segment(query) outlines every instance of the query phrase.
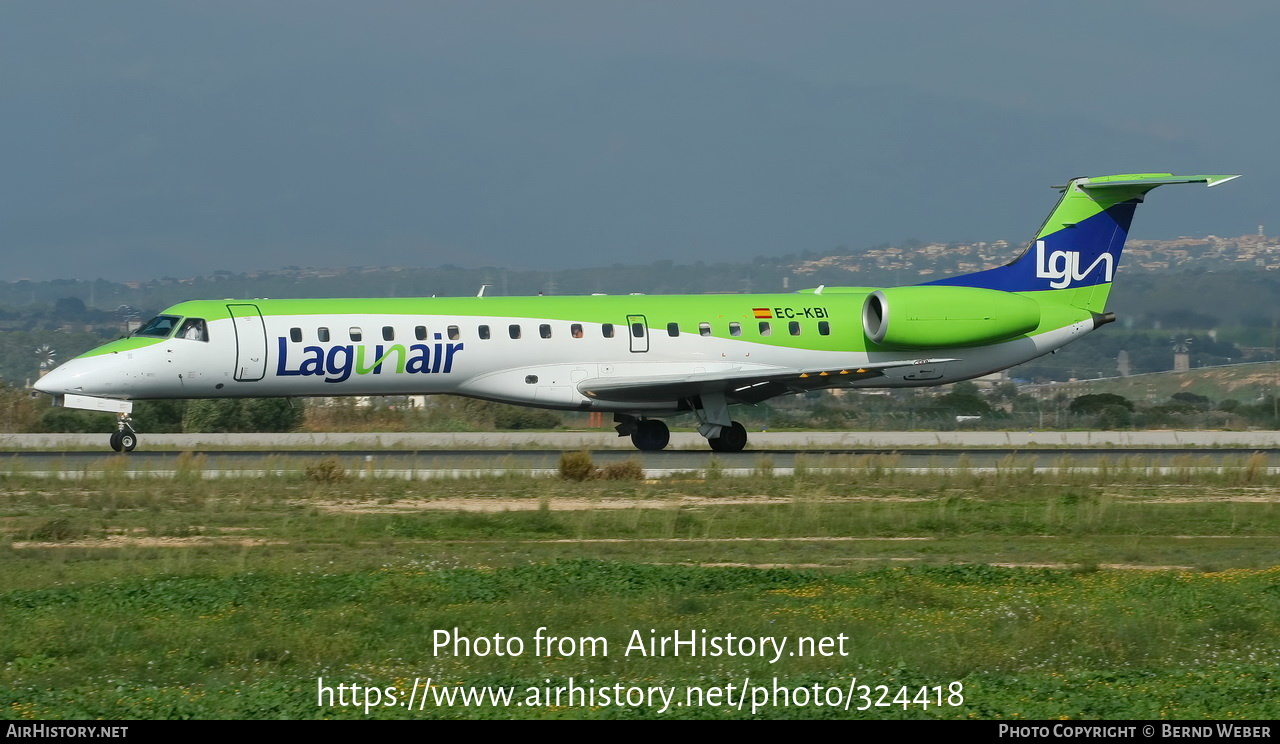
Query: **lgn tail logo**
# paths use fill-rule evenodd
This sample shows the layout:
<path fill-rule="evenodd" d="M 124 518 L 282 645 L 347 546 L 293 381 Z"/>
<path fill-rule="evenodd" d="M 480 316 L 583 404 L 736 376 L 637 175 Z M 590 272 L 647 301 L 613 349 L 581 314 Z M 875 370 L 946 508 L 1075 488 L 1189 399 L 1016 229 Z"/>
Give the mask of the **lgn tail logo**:
<path fill-rule="evenodd" d="M 1096 268 L 1105 263 L 1105 274 L 1104 283 L 1113 281 L 1114 259 L 1110 253 L 1103 253 L 1089 266 L 1081 270 L 1080 265 L 1081 261 L 1079 252 L 1057 250 L 1045 255 L 1045 242 L 1039 239 L 1036 243 L 1037 256 L 1036 265 L 1036 277 L 1050 279 L 1049 286 L 1055 289 L 1065 288 L 1084 279 Z"/>

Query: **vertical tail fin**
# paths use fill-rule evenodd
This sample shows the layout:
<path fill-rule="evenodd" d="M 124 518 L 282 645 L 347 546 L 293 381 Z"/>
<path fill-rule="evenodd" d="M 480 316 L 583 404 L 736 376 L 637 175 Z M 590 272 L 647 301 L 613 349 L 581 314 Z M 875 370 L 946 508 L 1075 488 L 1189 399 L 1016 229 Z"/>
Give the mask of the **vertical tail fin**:
<path fill-rule="evenodd" d="M 926 284 L 988 288 L 1012 292 L 1040 291 L 1062 291 L 1063 302 L 1095 313 L 1103 311 L 1136 207 L 1152 189 L 1166 184 L 1201 183 L 1213 186 L 1238 177 L 1234 175 L 1175 176 L 1167 173 L 1133 174 L 1073 179 L 1060 188 L 1062 196 L 1033 241 L 1019 257 L 1007 265 L 975 273 L 937 280 Z"/>

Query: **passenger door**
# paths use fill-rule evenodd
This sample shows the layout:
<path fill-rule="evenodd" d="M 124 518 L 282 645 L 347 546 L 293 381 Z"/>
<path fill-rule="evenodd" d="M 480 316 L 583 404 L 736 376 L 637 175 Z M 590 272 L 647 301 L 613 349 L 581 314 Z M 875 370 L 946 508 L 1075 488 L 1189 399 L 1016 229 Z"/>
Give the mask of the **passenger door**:
<path fill-rule="evenodd" d="M 264 322 L 258 307 L 253 304 L 228 304 L 227 307 L 231 315 L 236 338 L 236 357 L 234 377 L 237 381 L 259 381 L 265 376 L 266 364 L 267 341 Z"/>

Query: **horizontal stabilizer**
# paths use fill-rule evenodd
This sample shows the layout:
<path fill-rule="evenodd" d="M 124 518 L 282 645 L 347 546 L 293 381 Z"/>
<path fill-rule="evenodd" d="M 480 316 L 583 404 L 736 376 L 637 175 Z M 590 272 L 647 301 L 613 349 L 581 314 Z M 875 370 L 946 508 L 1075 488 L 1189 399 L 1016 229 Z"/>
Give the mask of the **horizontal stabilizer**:
<path fill-rule="evenodd" d="M 1080 179 L 1076 182 L 1079 187 L 1088 191 L 1096 191 L 1108 189 L 1134 187 L 1154 187 L 1162 185 L 1193 183 L 1206 183 L 1209 188 L 1240 177 L 1240 175 L 1204 175 L 1176 176 L 1172 174 L 1137 174 L 1135 175 L 1120 175 Z M 1067 188 L 1064 186 L 1056 188 Z"/>

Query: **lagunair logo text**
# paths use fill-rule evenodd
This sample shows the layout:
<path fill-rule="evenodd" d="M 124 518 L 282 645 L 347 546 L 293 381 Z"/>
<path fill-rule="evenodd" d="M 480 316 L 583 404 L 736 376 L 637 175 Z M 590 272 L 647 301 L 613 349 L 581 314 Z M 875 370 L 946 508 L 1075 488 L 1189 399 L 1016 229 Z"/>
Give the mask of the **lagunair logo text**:
<path fill-rule="evenodd" d="M 399 374 L 446 374 L 451 372 L 455 355 L 464 349 L 464 343 L 413 344 L 407 347 L 399 344 L 369 346 L 352 344 L 331 346 L 327 348 L 311 345 L 303 348 L 296 368 L 291 368 L 288 343 L 286 337 L 279 337 L 277 376 L 324 376 L 325 383 L 339 383 L 348 379 L 352 373 L 359 375 L 381 374 L 386 370 Z"/>
<path fill-rule="evenodd" d="M 1065 288 L 1084 279 L 1101 264 L 1105 264 L 1105 272 L 1102 282 L 1112 282 L 1114 273 L 1114 257 L 1109 253 L 1103 253 L 1086 268 L 1081 269 L 1080 252 L 1056 250 L 1045 256 L 1045 242 L 1039 239 L 1036 243 L 1036 278 L 1050 278 L 1049 286 L 1054 289 Z"/>

